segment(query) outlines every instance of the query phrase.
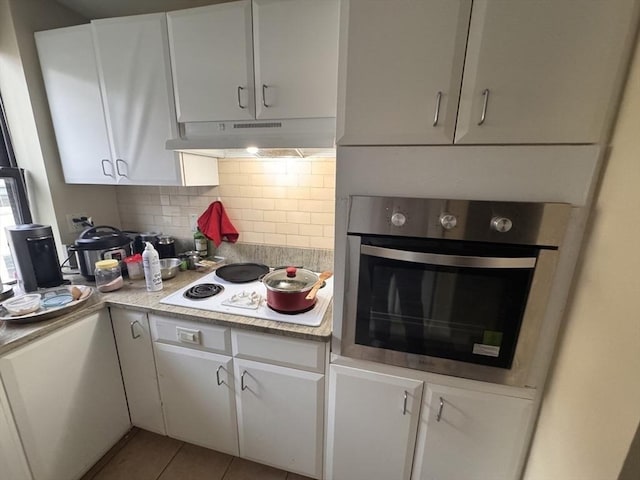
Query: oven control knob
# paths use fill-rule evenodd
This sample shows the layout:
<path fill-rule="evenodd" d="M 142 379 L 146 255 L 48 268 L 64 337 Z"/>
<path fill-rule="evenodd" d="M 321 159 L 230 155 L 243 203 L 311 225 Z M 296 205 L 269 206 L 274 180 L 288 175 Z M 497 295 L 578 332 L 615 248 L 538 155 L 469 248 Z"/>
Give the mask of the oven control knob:
<path fill-rule="evenodd" d="M 403 226 L 406 222 L 406 217 L 403 213 L 397 212 L 391 216 L 391 222 L 394 226 L 399 227 Z"/>
<path fill-rule="evenodd" d="M 494 217 L 491 221 L 491 228 L 496 231 L 501 233 L 505 233 L 511 230 L 512 226 L 512 222 L 509 218 L 503 217 Z"/>
<path fill-rule="evenodd" d="M 456 227 L 457 223 L 457 219 L 455 215 L 445 213 L 440 216 L 440 223 L 442 227 L 446 230 L 450 230 Z"/>

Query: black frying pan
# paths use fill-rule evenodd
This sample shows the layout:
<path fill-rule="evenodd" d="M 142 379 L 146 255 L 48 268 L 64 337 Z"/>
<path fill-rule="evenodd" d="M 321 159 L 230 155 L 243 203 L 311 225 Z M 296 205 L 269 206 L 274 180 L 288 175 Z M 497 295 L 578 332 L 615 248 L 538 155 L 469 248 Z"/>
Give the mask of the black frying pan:
<path fill-rule="evenodd" d="M 222 279 L 232 283 L 247 283 L 257 280 L 262 276 L 269 272 L 269 267 L 263 264 L 255 263 L 234 263 L 217 268 L 215 274 Z"/>

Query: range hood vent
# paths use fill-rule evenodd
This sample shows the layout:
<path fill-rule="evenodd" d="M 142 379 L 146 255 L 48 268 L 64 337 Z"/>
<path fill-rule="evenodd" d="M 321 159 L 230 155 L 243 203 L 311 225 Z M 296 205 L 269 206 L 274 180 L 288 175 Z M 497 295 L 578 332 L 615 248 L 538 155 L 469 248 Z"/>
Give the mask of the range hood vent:
<path fill-rule="evenodd" d="M 245 149 L 249 147 L 255 147 L 262 149 L 335 148 L 335 118 L 306 118 L 302 119 L 289 119 L 262 121 L 241 121 L 199 122 L 179 123 L 180 138 L 167 140 L 166 148 L 170 150 L 216 149 Z"/>

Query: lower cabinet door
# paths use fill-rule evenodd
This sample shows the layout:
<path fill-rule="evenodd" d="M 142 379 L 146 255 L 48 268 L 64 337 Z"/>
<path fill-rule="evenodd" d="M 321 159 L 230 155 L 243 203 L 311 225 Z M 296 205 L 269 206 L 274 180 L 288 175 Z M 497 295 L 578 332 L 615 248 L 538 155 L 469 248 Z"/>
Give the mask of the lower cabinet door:
<path fill-rule="evenodd" d="M 0 372 L 15 421 L 34 480 L 78 479 L 113 446 L 131 427 L 113 335 L 107 310 L 104 309 L 11 352 L 0 358 Z"/>
<path fill-rule="evenodd" d="M 531 400 L 463 389 L 429 384 L 422 409 L 412 480 L 516 480 L 527 437 L 526 432 L 534 404 Z"/>
<path fill-rule="evenodd" d="M 171 437 L 233 455 L 238 455 L 238 444 L 232 363 L 232 357 L 177 346 L 164 344 L 155 342 L 154 346 L 163 411 L 165 419 L 167 434 Z"/>
<path fill-rule="evenodd" d="M 162 412 L 158 383 L 148 319 L 146 313 L 111 307 L 110 312 L 127 399 L 132 425 L 164 435 L 166 434 Z"/>
<path fill-rule="evenodd" d="M 6 395 L 0 381 L 0 477 L 3 480 L 30 480 L 32 479 L 20 440 Z"/>
<path fill-rule="evenodd" d="M 322 473 L 324 382 L 324 375 L 300 370 L 235 358 L 234 362 L 236 381 L 240 451 L 241 457 L 314 478 L 321 478 Z"/>
<path fill-rule="evenodd" d="M 326 479 L 331 480 L 399 480 L 408 479 L 410 475 L 424 382 L 406 378 L 336 365 L 330 365 L 327 435 L 327 454 Z"/>

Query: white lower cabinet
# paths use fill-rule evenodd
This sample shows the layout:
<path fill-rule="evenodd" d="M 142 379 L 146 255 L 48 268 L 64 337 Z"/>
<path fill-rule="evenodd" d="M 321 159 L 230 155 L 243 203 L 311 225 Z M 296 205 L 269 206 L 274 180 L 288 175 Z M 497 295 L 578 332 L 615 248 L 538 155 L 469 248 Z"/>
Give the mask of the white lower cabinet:
<path fill-rule="evenodd" d="M 409 479 L 418 423 L 423 386 L 421 381 L 354 368 L 330 364 L 327 433 L 327 455 L 326 478 L 330 480 L 342 480 Z"/>
<path fill-rule="evenodd" d="M 156 343 L 155 348 L 160 388 L 168 436 L 233 455 L 238 455 L 238 446 L 234 392 L 234 382 L 232 374 L 232 360 L 230 356 L 216 354 L 179 346 Z"/>
<path fill-rule="evenodd" d="M 2 480 L 31 480 L 32 478 L 14 421 L 5 391 L 0 381 L 0 471 Z"/>
<path fill-rule="evenodd" d="M 486 480 L 504 480 L 517 478 L 520 462 L 526 442 L 526 434 L 533 407 L 533 400 L 432 384 L 428 384 L 420 420 L 412 480 Z"/>
<path fill-rule="evenodd" d="M 111 307 L 110 311 L 112 324 L 117 347 L 123 381 L 125 388 L 131 421 L 134 426 L 165 435 L 165 427 L 163 417 L 156 370 L 148 319 L 146 313 Z"/>
<path fill-rule="evenodd" d="M 27 460 L 35 480 L 78 479 L 131 428 L 114 339 L 108 314 L 105 309 L 4 355 L 0 360 L 0 373 Z M 2 470 L 0 477 L 5 478 Z"/>
<path fill-rule="evenodd" d="M 324 375 L 317 373 L 236 358 L 234 359 L 238 408 L 238 423 L 241 457 L 278 467 L 288 471 L 320 479 L 322 467 L 323 433 Z"/>
<path fill-rule="evenodd" d="M 182 440 L 318 479 L 322 478 L 326 354 L 327 344 L 177 319 L 151 313 L 149 317 L 167 435 Z"/>
<path fill-rule="evenodd" d="M 385 480 L 389 479 L 434 480 L 516 480 L 520 471 L 533 411 L 533 400 L 529 399 L 531 392 L 451 377 L 435 376 L 429 373 L 384 366 L 375 371 L 365 368 L 331 364 L 330 368 L 327 422 L 326 480 Z M 441 381 L 450 385 L 439 385 L 433 381 Z"/>

